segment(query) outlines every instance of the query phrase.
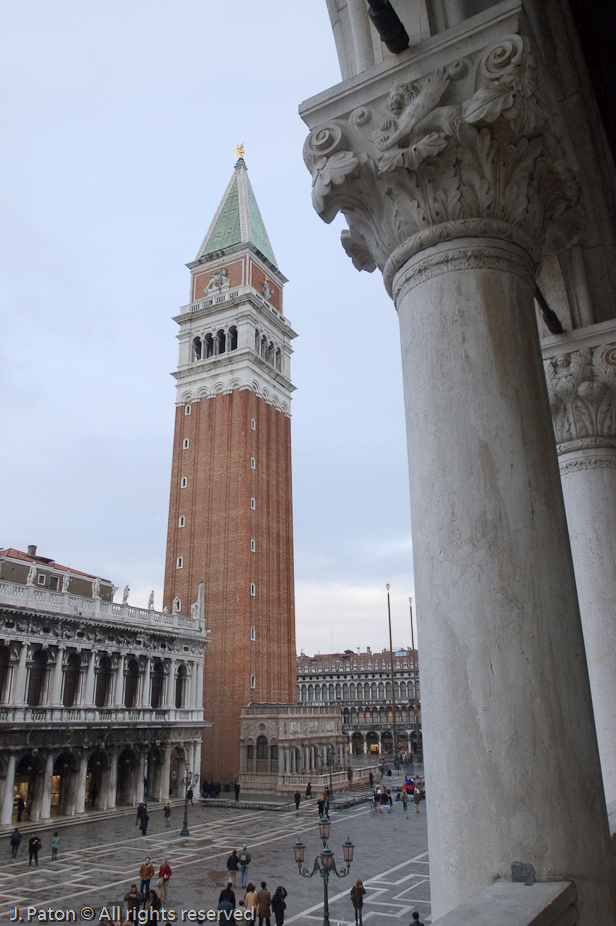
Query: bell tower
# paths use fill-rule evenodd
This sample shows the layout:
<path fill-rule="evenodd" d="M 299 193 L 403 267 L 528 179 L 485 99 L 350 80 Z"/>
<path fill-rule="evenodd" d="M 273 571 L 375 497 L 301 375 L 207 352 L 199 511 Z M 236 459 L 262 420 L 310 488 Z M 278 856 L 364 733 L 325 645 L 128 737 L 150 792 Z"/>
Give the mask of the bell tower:
<path fill-rule="evenodd" d="M 236 781 L 240 767 L 240 712 L 249 702 L 296 702 L 296 691 L 290 418 L 291 383 L 290 376 L 291 340 L 296 336 L 283 312 L 283 287 L 286 280 L 279 269 L 255 199 L 241 148 L 233 174 L 195 260 L 190 265 L 190 301 L 177 315 L 179 347 L 175 426 L 166 560 L 164 601 L 168 610 L 187 615 L 198 596 L 200 579 L 205 583 L 205 623 L 211 635 L 204 666 L 204 716 L 213 724 L 203 732 L 202 776 L 224 782 Z"/>

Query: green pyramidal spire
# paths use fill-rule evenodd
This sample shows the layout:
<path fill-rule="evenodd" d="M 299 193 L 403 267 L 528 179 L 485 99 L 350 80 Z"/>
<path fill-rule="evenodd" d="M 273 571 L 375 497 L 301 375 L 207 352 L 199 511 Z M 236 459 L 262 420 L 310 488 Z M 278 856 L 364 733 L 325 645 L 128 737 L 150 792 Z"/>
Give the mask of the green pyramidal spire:
<path fill-rule="evenodd" d="M 240 156 L 235 165 L 234 172 L 215 215 L 197 255 L 197 259 L 240 243 L 252 243 L 273 265 L 278 266 L 248 177 L 244 159 Z"/>

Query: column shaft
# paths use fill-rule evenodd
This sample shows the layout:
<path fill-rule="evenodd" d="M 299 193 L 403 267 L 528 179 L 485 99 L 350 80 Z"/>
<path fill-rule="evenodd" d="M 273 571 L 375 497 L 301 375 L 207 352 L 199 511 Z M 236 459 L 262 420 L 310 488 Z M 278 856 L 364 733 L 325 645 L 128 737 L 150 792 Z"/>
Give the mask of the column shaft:
<path fill-rule="evenodd" d="M 7 825 L 11 824 L 12 820 L 14 800 L 14 783 L 16 763 L 15 755 L 10 754 L 7 763 L 7 772 L 5 780 L 5 785 L 2 803 L 2 813 L 0 821 L 1 825 Z"/>
<path fill-rule="evenodd" d="M 77 775 L 75 813 L 80 814 L 85 812 L 87 778 L 88 760 L 88 754 L 83 752 L 80 759 L 80 763 Z"/>
<path fill-rule="evenodd" d="M 13 700 L 16 706 L 24 706 L 27 701 L 26 683 L 27 677 L 27 662 L 28 644 L 22 641 L 20 650 L 14 691 L 13 696 Z"/>
<path fill-rule="evenodd" d="M 51 752 L 47 754 L 42 791 L 41 810 L 41 821 L 46 821 L 50 819 L 51 797 L 51 793 L 53 773 L 55 758 L 55 754 Z"/>
<path fill-rule="evenodd" d="M 409 456 L 418 619 L 421 642 L 426 765 L 432 799 L 429 826 L 433 915 L 436 920 L 498 878 L 511 878 L 511 861 L 524 860 L 534 864 L 538 880 L 575 879 L 584 913 L 579 926 L 610 922 L 608 835 L 573 570 L 533 307 L 533 266 L 519 247 L 496 239 L 460 239 L 434 246 L 410 259 L 394 277 L 394 296 L 400 319 Z M 585 782 L 578 800 L 564 800 L 573 780 Z M 460 768 L 473 769 L 473 788 L 459 773 Z"/>

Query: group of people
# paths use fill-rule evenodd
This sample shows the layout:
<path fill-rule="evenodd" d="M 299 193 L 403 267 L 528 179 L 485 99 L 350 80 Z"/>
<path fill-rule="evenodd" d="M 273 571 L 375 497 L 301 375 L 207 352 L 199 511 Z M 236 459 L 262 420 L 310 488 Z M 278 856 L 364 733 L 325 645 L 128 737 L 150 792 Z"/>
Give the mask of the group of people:
<path fill-rule="evenodd" d="M 137 920 L 136 914 L 142 905 L 144 910 L 150 910 L 159 911 L 168 900 L 168 884 L 173 872 L 167 860 L 163 859 L 158 871 L 158 877 L 156 883 L 156 889 L 150 886 L 156 870 L 150 857 L 146 857 L 139 870 L 140 884 L 139 889 L 136 883 L 132 884 L 129 891 L 125 894 L 124 899 L 126 906 L 126 919 L 131 923 Z"/>
<path fill-rule="evenodd" d="M 268 889 L 266 881 L 261 881 L 261 887 L 258 891 L 252 882 L 247 883 L 243 898 L 239 903 L 246 911 L 250 911 L 250 917 L 249 922 L 256 923 L 257 919 L 259 926 L 263 926 L 264 920 L 267 926 L 271 926 L 271 917 L 274 913 L 276 926 L 283 926 L 286 906 L 285 900 L 288 891 L 282 886 L 278 886 L 273 896 Z M 236 909 L 236 897 L 231 879 L 219 897 L 218 910 L 231 912 Z"/>
<path fill-rule="evenodd" d="M 28 846 L 29 866 L 34 861 L 36 867 L 38 867 L 38 855 L 42 848 L 42 841 L 36 833 L 32 833 L 28 841 Z M 11 854 L 12 859 L 17 859 L 22 839 L 22 834 L 17 826 L 10 836 Z M 57 860 L 58 851 L 60 843 L 60 836 L 56 830 L 53 834 L 51 842 L 51 861 Z"/>

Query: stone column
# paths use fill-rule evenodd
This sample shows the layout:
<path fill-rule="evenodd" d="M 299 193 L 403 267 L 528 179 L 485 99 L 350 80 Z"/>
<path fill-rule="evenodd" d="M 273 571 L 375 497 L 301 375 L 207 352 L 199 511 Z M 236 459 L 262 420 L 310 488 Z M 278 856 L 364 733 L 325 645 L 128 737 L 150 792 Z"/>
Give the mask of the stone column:
<path fill-rule="evenodd" d="M 175 686 L 176 664 L 176 659 L 170 659 L 167 693 L 167 705 L 168 709 L 173 709 L 175 706 Z"/>
<path fill-rule="evenodd" d="M 118 661 L 115 680 L 115 690 L 114 699 L 116 708 L 123 708 L 124 681 L 124 654 L 120 653 L 118 657 Z"/>
<path fill-rule="evenodd" d="M 2 812 L 0 821 L 1 825 L 8 825 L 12 823 L 13 808 L 14 802 L 14 783 L 16 764 L 16 759 L 14 754 L 9 754 L 7 761 L 7 770 L 2 802 Z"/>
<path fill-rule="evenodd" d="M 56 657 L 52 677 L 51 706 L 52 708 L 62 707 L 62 689 L 63 665 L 65 646 L 58 645 L 56 652 Z"/>
<path fill-rule="evenodd" d="M 547 338 L 542 347 L 551 406 L 580 607 L 606 799 L 608 806 L 616 800 L 616 406 L 616 322 L 606 322 Z"/>
<path fill-rule="evenodd" d="M 474 33 L 451 33 L 434 57 L 397 63 L 390 80 L 382 74 L 304 105 L 304 116 L 313 130 L 303 152 L 313 176 L 313 205 L 328 223 L 342 210 L 351 230 L 343 234 L 343 245 L 358 269 L 381 268 L 400 320 L 409 459 L 418 631 L 422 649 L 423 729 L 431 808 L 428 823 L 433 918 L 435 922 L 497 879 L 510 880 L 513 860 L 532 862 L 540 882 L 570 878 L 578 886 L 579 926 L 613 922 L 614 877 L 579 610 L 533 304 L 536 262 L 546 247 L 564 247 L 581 228 L 577 186 L 535 87 L 542 83 L 527 40 L 513 31 L 509 20 L 506 35 L 481 48 Z M 572 781 L 583 782 L 578 801 L 569 799 Z"/>
<path fill-rule="evenodd" d="M 49 752 L 46 758 L 45 770 L 43 780 L 40 818 L 42 822 L 50 820 L 51 798 L 51 790 L 52 786 L 53 770 L 57 753 Z"/>
<path fill-rule="evenodd" d="M 142 679 L 141 702 L 141 707 L 148 709 L 151 705 L 151 658 L 149 656 L 145 658 L 144 670 Z"/>
<path fill-rule="evenodd" d="M 79 768 L 77 774 L 75 811 L 76 815 L 85 813 L 86 794 L 88 759 L 87 751 L 83 751 L 80 758 Z"/>
<path fill-rule="evenodd" d="M 14 696 L 14 702 L 16 706 L 22 707 L 26 705 L 27 701 L 26 680 L 27 682 L 27 666 L 28 644 L 22 641 L 19 655 L 19 659 L 16 676 Z"/>
<path fill-rule="evenodd" d="M 96 656 L 94 651 L 88 651 L 89 659 L 86 678 L 83 705 L 86 708 L 94 708 L 95 669 Z"/>
<path fill-rule="evenodd" d="M 119 750 L 116 746 L 109 750 L 109 759 L 110 763 L 109 772 L 107 780 L 107 789 L 106 809 L 112 810 L 116 808 L 117 790 L 118 762 Z"/>
<path fill-rule="evenodd" d="M 142 751 L 139 756 L 139 760 L 135 775 L 136 775 L 134 785 L 134 803 L 137 804 L 144 800 L 144 783 L 145 761 L 145 755 Z"/>
<path fill-rule="evenodd" d="M 169 798 L 170 780 L 170 763 L 172 748 L 171 743 L 164 746 L 164 756 L 161 780 L 161 788 L 162 792 L 160 800 L 167 802 Z"/>

